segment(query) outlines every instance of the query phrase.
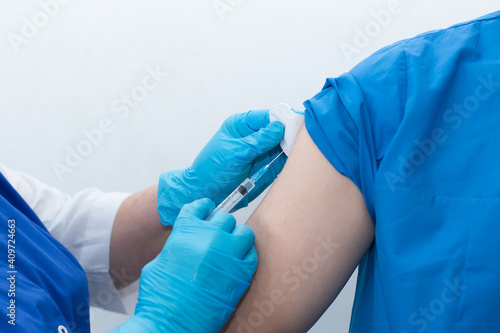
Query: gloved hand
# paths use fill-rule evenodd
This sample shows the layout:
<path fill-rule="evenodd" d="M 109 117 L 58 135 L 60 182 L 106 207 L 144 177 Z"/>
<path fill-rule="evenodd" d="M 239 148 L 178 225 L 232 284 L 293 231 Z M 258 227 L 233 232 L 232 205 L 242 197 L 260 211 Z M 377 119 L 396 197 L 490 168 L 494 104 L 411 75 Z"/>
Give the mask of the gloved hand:
<path fill-rule="evenodd" d="M 244 225 L 235 226 L 237 221 L 230 214 L 223 212 L 216 213 L 210 221 L 204 221 L 216 206 L 208 199 L 201 199 L 182 208 L 172 232 L 161 253 L 150 263 L 143 268 L 140 281 L 139 297 L 134 316 L 112 332 L 117 333 L 165 332 L 170 333 L 196 332 L 203 333 L 218 332 L 229 318 L 249 285 L 257 266 L 257 253 L 254 246 L 254 235 L 252 230 Z"/>
<path fill-rule="evenodd" d="M 157 202 L 161 220 L 164 225 L 173 225 L 176 218 L 182 206 L 197 199 L 207 197 L 211 199 L 218 205 L 243 181 L 269 162 L 280 153 L 281 149 L 278 145 L 284 134 L 284 126 L 278 122 L 269 123 L 269 110 L 259 110 L 230 116 L 195 159 L 190 168 L 163 173 L 159 179 L 158 198 Z M 235 210 L 244 207 L 264 191 L 276 178 L 281 171 L 286 161 L 286 157 L 284 153 L 260 180 L 253 191 L 237 206 Z"/>

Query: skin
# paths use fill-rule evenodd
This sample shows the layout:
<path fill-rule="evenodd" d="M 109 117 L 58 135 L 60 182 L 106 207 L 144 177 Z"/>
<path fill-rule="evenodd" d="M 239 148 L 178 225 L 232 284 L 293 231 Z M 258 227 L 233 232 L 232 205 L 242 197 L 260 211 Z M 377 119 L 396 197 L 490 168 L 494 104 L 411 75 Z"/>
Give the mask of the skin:
<path fill-rule="evenodd" d="M 337 296 L 374 240 L 374 228 L 362 195 L 356 186 L 349 179 L 338 173 L 323 155 L 304 128 L 300 132 L 290 157 L 283 171 L 264 200 L 247 222 L 256 234 L 256 247 L 259 254 L 259 266 L 251 286 L 222 332 L 246 332 L 243 326 L 252 324 L 253 332 L 306 332 L 319 318 Z M 162 225 L 156 208 L 157 186 L 153 186 L 128 197 L 118 211 L 112 233 L 110 256 L 110 273 L 118 288 L 128 285 L 139 277 L 141 268 L 159 253 L 172 229 Z M 256 312 L 266 314 L 255 318 Z M 324 247 L 320 244 L 331 244 Z"/>
<path fill-rule="evenodd" d="M 293 150 L 283 171 L 264 200 L 247 222 L 256 234 L 256 246 L 259 256 L 259 264 L 253 283 L 230 320 L 222 331 L 227 332 L 248 332 L 248 326 L 255 332 L 266 332 L 281 333 L 306 332 L 319 318 L 337 296 L 374 240 L 374 227 L 360 191 L 349 179 L 338 173 L 319 150 L 310 137 L 304 127 L 299 134 Z M 329 252 L 321 244 L 330 243 Z"/>
<path fill-rule="evenodd" d="M 123 202 L 118 211 L 115 219 L 111 237 L 110 254 L 110 274 L 115 284 L 118 289 L 125 287 L 136 280 L 140 277 L 141 269 L 148 263 L 156 257 L 163 247 L 172 230 L 171 226 L 166 226 L 162 225 L 157 208 L 157 197 L 158 185 L 155 185 L 131 195 Z"/>

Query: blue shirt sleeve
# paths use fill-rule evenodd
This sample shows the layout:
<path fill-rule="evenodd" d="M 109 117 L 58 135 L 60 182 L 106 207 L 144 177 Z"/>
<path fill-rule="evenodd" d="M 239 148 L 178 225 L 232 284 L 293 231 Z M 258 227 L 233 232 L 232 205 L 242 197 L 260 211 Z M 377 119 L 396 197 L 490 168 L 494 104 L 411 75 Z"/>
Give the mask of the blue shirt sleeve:
<path fill-rule="evenodd" d="M 306 126 L 309 133 L 315 143 L 336 170 L 354 182 L 364 196 L 367 206 L 374 221 L 373 200 L 373 183 L 378 164 L 383 159 L 384 153 L 391 142 L 403 118 L 407 91 L 407 74 L 405 52 L 399 43 L 379 51 L 364 61 L 347 73 L 335 79 L 328 79 L 322 91 L 313 98 L 305 102 L 306 112 Z"/>

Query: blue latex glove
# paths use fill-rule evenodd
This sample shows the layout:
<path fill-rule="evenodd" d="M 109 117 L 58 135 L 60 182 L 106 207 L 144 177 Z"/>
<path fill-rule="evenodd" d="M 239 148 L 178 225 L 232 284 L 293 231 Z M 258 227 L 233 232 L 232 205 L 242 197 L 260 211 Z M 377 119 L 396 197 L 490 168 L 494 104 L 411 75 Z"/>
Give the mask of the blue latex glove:
<path fill-rule="evenodd" d="M 236 221 L 229 213 L 217 212 L 210 221 L 204 221 L 216 206 L 208 199 L 202 199 L 184 207 L 180 212 L 172 232 L 161 253 L 150 263 L 143 268 L 140 281 L 139 297 L 134 316 L 112 332 L 117 333 L 166 332 L 170 333 L 197 332 L 203 333 L 218 332 L 229 318 L 249 285 L 257 266 L 257 253 L 254 246 L 254 233 L 247 225 L 236 225 Z"/>
<path fill-rule="evenodd" d="M 284 134 L 284 126 L 278 122 L 269 123 L 269 110 L 259 110 L 230 116 L 195 159 L 191 167 L 162 174 L 159 181 L 158 196 L 157 202 L 161 220 L 164 225 L 173 225 L 176 218 L 182 206 L 197 199 L 207 197 L 211 199 L 218 205 L 243 181 L 269 162 L 282 151 L 279 144 Z M 259 195 L 273 182 L 281 171 L 286 161 L 286 157 L 284 153 L 273 165 L 257 184 L 255 189 L 235 208 L 238 209 L 245 206 Z"/>

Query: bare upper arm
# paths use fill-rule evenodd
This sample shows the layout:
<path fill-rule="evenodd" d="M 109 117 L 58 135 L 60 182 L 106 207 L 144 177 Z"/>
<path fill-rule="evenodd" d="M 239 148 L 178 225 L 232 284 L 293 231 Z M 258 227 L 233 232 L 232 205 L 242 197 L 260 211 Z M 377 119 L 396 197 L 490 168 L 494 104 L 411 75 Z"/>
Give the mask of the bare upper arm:
<path fill-rule="evenodd" d="M 250 218 L 247 224 L 252 227 L 256 235 L 256 245 L 259 255 L 259 266 L 252 285 L 230 321 L 225 328 L 227 332 L 249 333 L 254 332 L 306 332 L 317 320 L 336 297 L 347 281 L 374 239 L 374 227 L 360 191 L 350 180 L 337 172 L 319 150 L 310 137 L 305 128 L 302 128 L 290 157 L 283 171 L 262 203 Z"/>

